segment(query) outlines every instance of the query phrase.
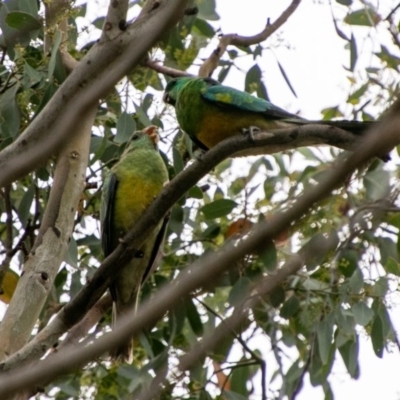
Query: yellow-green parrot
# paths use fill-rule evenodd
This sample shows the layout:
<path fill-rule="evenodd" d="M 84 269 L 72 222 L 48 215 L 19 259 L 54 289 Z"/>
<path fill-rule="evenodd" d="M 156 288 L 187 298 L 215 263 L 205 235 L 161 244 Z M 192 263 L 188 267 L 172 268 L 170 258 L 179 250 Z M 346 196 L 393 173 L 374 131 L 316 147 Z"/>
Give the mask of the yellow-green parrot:
<path fill-rule="evenodd" d="M 167 84 L 163 98 L 165 102 L 175 107 L 176 116 L 180 126 L 200 148 L 207 150 L 228 137 L 257 128 L 261 130 L 267 130 L 292 127 L 295 125 L 310 124 L 314 123 L 325 124 L 338 127 L 356 134 L 361 134 L 373 123 L 369 121 L 309 121 L 286 111 L 274 105 L 268 101 L 230 87 L 224 86 L 210 78 L 182 77 L 173 79 Z M 238 153 L 238 155 L 259 155 L 264 153 L 262 147 Z"/>
<path fill-rule="evenodd" d="M 150 126 L 142 131 L 138 131 L 133 134 L 120 159 L 112 168 L 104 183 L 102 196 L 101 219 L 101 240 L 103 252 L 106 258 L 118 245 L 120 240 L 134 225 L 149 205 L 162 190 L 168 179 L 168 173 L 164 162 L 158 150 L 158 135 L 156 126 Z M 154 230 L 129 263 L 122 267 L 110 286 L 110 290 L 113 300 L 113 327 L 118 326 L 121 317 L 137 307 L 140 290 L 143 283 L 156 266 L 160 254 L 166 228 L 167 218 L 154 229 Z M 130 362 L 132 361 L 133 340 L 121 345 L 111 356 L 116 360 Z"/>

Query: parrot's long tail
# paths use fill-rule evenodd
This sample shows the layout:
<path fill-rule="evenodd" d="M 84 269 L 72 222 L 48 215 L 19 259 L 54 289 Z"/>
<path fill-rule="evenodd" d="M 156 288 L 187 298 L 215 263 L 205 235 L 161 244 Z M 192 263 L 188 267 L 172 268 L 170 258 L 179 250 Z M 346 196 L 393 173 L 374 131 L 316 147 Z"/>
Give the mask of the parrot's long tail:
<path fill-rule="evenodd" d="M 332 121 L 310 121 L 308 122 L 322 124 L 336 127 L 350 132 L 357 135 L 361 135 L 365 133 L 371 126 L 377 122 L 373 121 L 359 121 L 339 120 L 337 120 Z"/>
<path fill-rule="evenodd" d="M 133 347 L 134 341 L 132 337 L 127 341 L 122 343 L 116 348 L 112 351 L 110 351 L 110 356 L 112 360 L 117 361 L 123 363 L 132 363 L 133 359 Z M 121 307 L 121 303 L 119 308 L 116 303 L 116 302 L 113 303 L 112 318 L 112 322 L 113 330 L 119 327 L 119 324 L 125 315 L 132 310 L 132 307 Z"/>

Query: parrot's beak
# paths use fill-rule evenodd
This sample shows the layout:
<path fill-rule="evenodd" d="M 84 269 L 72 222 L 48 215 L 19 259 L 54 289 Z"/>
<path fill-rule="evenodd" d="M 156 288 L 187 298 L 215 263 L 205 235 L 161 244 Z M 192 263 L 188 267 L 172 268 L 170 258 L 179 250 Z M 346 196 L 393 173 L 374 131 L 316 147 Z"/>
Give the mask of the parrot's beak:
<path fill-rule="evenodd" d="M 158 127 L 153 125 L 150 126 L 143 129 L 144 134 L 145 133 L 149 136 L 154 144 L 155 147 L 157 148 L 159 140 L 158 129 Z"/>
<path fill-rule="evenodd" d="M 175 101 L 173 100 L 169 94 L 170 93 L 165 92 L 163 96 L 163 101 L 168 104 L 175 105 Z"/>

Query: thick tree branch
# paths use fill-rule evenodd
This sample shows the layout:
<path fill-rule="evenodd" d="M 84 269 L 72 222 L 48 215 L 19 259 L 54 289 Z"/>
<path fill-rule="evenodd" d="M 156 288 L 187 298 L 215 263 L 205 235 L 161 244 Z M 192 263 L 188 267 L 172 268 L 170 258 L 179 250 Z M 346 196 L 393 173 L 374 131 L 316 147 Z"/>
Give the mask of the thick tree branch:
<path fill-rule="evenodd" d="M 0 187 L 10 183 L 35 168 L 38 164 L 56 152 L 67 139 L 76 134 L 76 126 L 86 112 L 114 87 L 117 82 L 135 66 L 139 63 L 149 48 L 154 45 L 162 33 L 177 22 L 182 16 L 187 0 L 164 0 L 159 2 L 159 6 L 148 11 L 134 21 L 127 29 L 114 39 L 96 44 L 68 77 L 42 111 L 39 116 L 34 119 L 26 130 L 9 146 L 0 153 Z"/>
<path fill-rule="evenodd" d="M 76 209 L 85 184 L 85 174 L 88 160 L 91 128 L 98 108 L 93 106 L 80 122 L 78 133 L 64 148 L 58 157 L 54 179 L 49 200 L 43 219 L 39 234 L 23 268 L 23 272 L 6 313 L 0 326 L 0 359 L 14 353 L 27 343 L 40 312 L 48 296 L 59 268 L 69 244 L 73 228 Z"/>
<path fill-rule="evenodd" d="M 110 309 L 112 305 L 112 299 L 110 293 L 108 293 L 101 298 L 96 303 L 89 311 L 82 320 L 71 329 L 68 333 L 66 337 L 55 350 L 62 351 L 67 347 L 72 345 L 76 345 L 89 331 L 93 326 L 95 326 L 104 315 Z"/>
<path fill-rule="evenodd" d="M 75 298 L 62 309 L 49 325 L 42 330 L 31 342 L 16 354 L 10 357 L 5 363 L 5 369 L 12 368 L 21 361 L 26 361 L 42 357 L 57 341 L 60 336 L 83 318 L 86 313 L 101 296 L 109 285 L 118 269 L 144 241 L 149 234 L 179 198 L 220 162 L 232 154 L 242 154 L 247 148 L 262 147 L 264 153 L 271 153 L 308 144 L 312 142 L 324 143 L 349 144 L 349 140 L 354 140 L 354 136 L 345 131 L 338 130 L 339 137 L 331 136 L 332 128 L 324 125 L 306 125 L 293 128 L 284 129 L 268 132 L 261 132 L 255 135 L 254 141 L 248 136 L 237 135 L 219 144 L 205 154 L 200 161 L 196 161 L 174 178 L 155 201 L 149 207 L 135 226 L 126 236 L 118 247 L 101 265 L 91 279 Z M 379 147 L 373 150 L 379 151 Z"/>
<path fill-rule="evenodd" d="M 153 323 L 168 310 L 172 308 L 186 295 L 215 278 L 239 258 L 246 254 L 252 253 L 263 248 L 267 240 L 285 229 L 295 220 L 299 218 L 317 202 L 325 198 L 333 190 L 346 179 L 348 175 L 374 155 L 385 153 L 400 142 L 400 101 L 396 101 L 386 119 L 379 125 L 375 127 L 367 138 L 346 161 L 330 171 L 325 181 L 321 182 L 312 189 L 301 195 L 292 207 L 283 212 L 278 213 L 266 223 L 259 223 L 239 244 L 230 243 L 223 247 L 220 251 L 204 256 L 180 274 L 176 280 L 159 291 L 151 300 L 146 302 L 139 309 L 134 318 L 127 318 L 119 330 L 106 334 L 87 347 L 77 346 L 66 354 L 60 353 L 38 364 L 35 368 L 25 367 L 2 373 L 0 381 L 0 397 L 20 389 L 23 384 L 29 386 L 45 378 L 50 379 L 72 370 L 103 354 L 107 350 L 115 348 L 120 342 L 139 332 L 143 327 Z M 137 226 L 127 235 L 126 239 L 134 237 L 139 232 L 146 231 L 145 221 L 149 226 L 149 230 L 157 223 L 151 218 L 153 212 L 157 222 L 165 213 L 163 206 L 164 200 L 170 207 L 169 202 L 177 196 L 169 191 L 177 181 L 177 177 L 167 187 L 159 198 L 150 206 Z M 218 150 L 222 153 L 225 143 L 221 143 L 204 156 L 207 163 L 212 161 L 206 159 L 207 155 Z M 106 263 L 123 252 L 121 244 L 113 254 L 108 257 Z M 231 138 L 225 142 L 230 145 L 236 141 L 240 142 L 242 138 Z M 69 304 L 75 303 L 79 295 Z M 192 166 L 179 175 L 185 174 Z M 186 177 L 186 183 L 190 179 L 190 175 Z M 162 211 L 157 211 L 156 207 L 160 207 Z M 86 288 L 81 291 L 81 297 Z M 105 275 L 104 280 L 109 279 Z"/>
<path fill-rule="evenodd" d="M 214 71 L 218 66 L 219 61 L 229 45 L 232 45 L 245 47 L 263 42 L 285 23 L 290 16 L 294 13 L 301 1 L 302 0 L 293 0 L 289 6 L 273 24 L 269 24 L 269 21 L 263 31 L 253 36 L 246 37 L 235 34 L 228 34 L 220 36 L 219 44 L 210 56 L 203 63 L 199 70 L 199 77 L 210 77 Z"/>
<path fill-rule="evenodd" d="M 126 30 L 127 26 L 127 21 L 126 21 L 129 4 L 129 0 L 110 0 L 107 15 L 104 23 L 102 35 L 100 41 L 111 40 L 115 39 L 122 31 Z"/>
<path fill-rule="evenodd" d="M 241 326 L 248 316 L 249 311 L 260 304 L 263 300 L 263 296 L 270 293 L 289 277 L 297 272 L 316 257 L 322 257 L 330 251 L 332 251 L 336 248 L 338 243 L 336 235 L 332 235 L 328 238 L 318 237 L 317 240 L 311 240 L 295 255 L 290 258 L 283 266 L 262 279 L 252 288 L 242 295 L 241 300 L 230 317 L 225 319 L 216 329 L 211 332 L 199 342 L 187 353 L 181 357 L 178 368 L 182 371 L 190 370 L 195 364 L 206 357 L 208 353 L 213 351 L 227 336 L 232 335 L 239 340 L 235 333 Z M 162 388 L 160 384 L 157 386 L 152 386 L 149 391 L 144 391 L 137 400 L 150 400 L 156 397 Z M 262 397 L 265 398 L 266 394 L 265 392 Z M 250 349 L 246 348 L 252 353 Z"/>

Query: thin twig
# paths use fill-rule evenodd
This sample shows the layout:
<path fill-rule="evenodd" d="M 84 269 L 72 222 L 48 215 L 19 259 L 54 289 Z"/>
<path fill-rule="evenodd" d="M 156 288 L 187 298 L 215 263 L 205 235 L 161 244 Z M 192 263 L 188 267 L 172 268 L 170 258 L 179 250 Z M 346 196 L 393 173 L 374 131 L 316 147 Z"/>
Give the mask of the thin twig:
<path fill-rule="evenodd" d="M 203 63 L 199 70 L 199 76 L 204 77 L 209 77 L 217 67 L 220 59 L 226 50 L 227 46 L 230 45 L 241 46 L 246 47 L 251 45 L 260 43 L 265 40 L 284 24 L 297 8 L 301 1 L 302 0 L 292 0 L 292 2 L 284 12 L 271 24 L 268 22 L 265 28 L 259 33 L 253 36 L 246 37 L 235 34 L 228 34 L 220 36 L 219 44 L 209 57 Z"/>
<path fill-rule="evenodd" d="M 158 61 L 147 59 L 144 64 L 147 67 L 159 73 L 161 73 L 167 76 L 174 77 L 179 77 L 192 76 L 192 75 L 184 71 L 179 70 L 174 68 L 168 67 L 164 65 L 159 63 Z"/>
<path fill-rule="evenodd" d="M 236 333 L 235 330 L 231 330 L 231 332 L 235 338 L 241 345 L 251 356 L 260 367 L 261 371 L 261 381 L 262 395 L 261 399 L 266 400 L 267 387 L 266 382 L 266 364 L 264 360 L 260 357 L 252 350 L 249 347 L 239 334 Z M 223 317 L 204 302 L 196 297 L 197 301 L 212 314 L 218 318 L 222 323 L 225 323 Z"/>

